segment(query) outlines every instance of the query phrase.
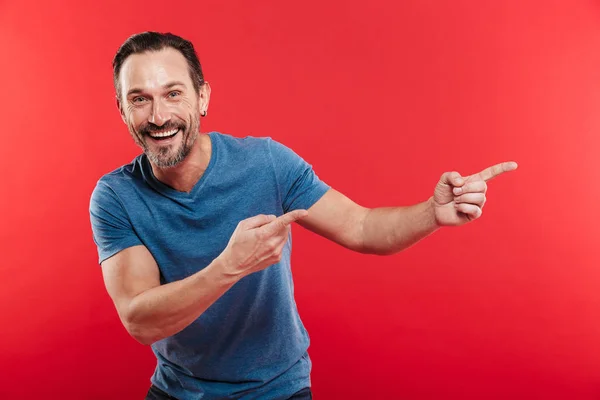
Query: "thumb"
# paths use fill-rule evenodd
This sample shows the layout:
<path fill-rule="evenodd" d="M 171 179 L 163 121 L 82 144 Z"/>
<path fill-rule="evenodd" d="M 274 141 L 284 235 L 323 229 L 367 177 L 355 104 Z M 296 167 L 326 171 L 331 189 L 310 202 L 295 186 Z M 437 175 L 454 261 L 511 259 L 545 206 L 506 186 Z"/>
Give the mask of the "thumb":
<path fill-rule="evenodd" d="M 260 227 L 269 223 L 276 219 L 276 215 L 266 215 L 260 214 L 247 219 L 241 221 L 240 225 L 244 230 L 248 230 Z"/>
<path fill-rule="evenodd" d="M 448 185 L 457 187 L 461 187 L 465 183 L 464 180 L 458 172 L 454 171 L 450 172 L 448 172 L 444 173 L 440 179 L 440 183 L 444 185 Z"/>

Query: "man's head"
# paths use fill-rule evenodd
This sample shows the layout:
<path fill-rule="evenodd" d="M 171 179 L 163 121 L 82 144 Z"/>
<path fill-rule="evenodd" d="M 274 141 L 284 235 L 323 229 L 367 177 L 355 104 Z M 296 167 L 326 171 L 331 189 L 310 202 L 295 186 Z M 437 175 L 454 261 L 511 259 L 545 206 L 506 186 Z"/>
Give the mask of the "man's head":
<path fill-rule="evenodd" d="M 119 49 L 113 60 L 113 75 L 118 107 L 123 119 L 136 143 L 141 146 L 152 163 L 159 167 L 164 168 L 175 166 L 188 155 L 198 136 L 200 116 L 206 115 L 210 94 L 210 86 L 204 79 L 200 63 L 192 43 L 170 33 L 143 32 L 129 37 Z"/>

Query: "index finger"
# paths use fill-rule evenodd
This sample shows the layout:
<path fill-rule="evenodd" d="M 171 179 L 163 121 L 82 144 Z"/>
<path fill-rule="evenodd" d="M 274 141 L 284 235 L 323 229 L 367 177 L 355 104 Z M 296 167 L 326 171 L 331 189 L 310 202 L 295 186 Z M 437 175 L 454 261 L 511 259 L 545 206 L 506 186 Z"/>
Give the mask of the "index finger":
<path fill-rule="evenodd" d="M 483 181 L 488 181 L 506 172 L 509 172 L 517 169 L 518 165 L 516 162 L 511 161 L 509 162 L 503 162 L 487 168 L 482 171 L 478 174 Z"/>
<path fill-rule="evenodd" d="M 277 218 L 264 226 L 265 229 L 270 233 L 274 233 L 286 227 L 292 223 L 298 220 L 307 216 L 308 212 L 302 209 L 298 209 L 300 210 L 295 210 L 282 215 Z"/>

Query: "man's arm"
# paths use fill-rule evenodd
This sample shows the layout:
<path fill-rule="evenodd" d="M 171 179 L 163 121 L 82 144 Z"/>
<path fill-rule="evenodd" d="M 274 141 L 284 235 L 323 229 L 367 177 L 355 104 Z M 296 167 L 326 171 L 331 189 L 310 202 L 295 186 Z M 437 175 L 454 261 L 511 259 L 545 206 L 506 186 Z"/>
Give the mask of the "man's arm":
<path fill-rule="evenodd" d="M 240 222 L 223 252 L 205 268 L 185 279 L 161 285 L 158 264 L 145 246 L 139 245 L 127 248 L 102 262 L 102 269 L 106 288 L 116 307 L 121 320 L 128 332 L 142 344 L 150 344 L 179 332 L 194 321 L 239 280 L 248 275 L 266 268 L 280 261 L 283 248 L 288 238 L 290 224 L 306 216 L 306 210 L 296 210 L 276 218 L 274 215 L 259 215 Z"/>
<path fill-rule="evenodd" d="M 409 206 L 375 208 L 370 210 L 365 219 L 363 226 L 364 248 L 369 254 L 387 255 L 399 252 L 411 246 L 440 228 L 436 223 L 433 205 L 433 197 L 424 202 Z"/>
<path fill-rule="evenodd" d="M 121 321 L 132 337 L 142 344 L 150 344 L 179 332 L 190 324 L 231 287 L 238 281 L 235 277 L 224 275 L 222 260 L 216 259 L 204 269 L 182 280 L 160 286 L 158 265 L 145 246 L 134 246 L 120 252 L 102 263 L 103 276 L 107 290 L 115 305 Z"/>
<path fill-rule="evenodd" d="M 309 216 L 299 222 L 302 226 L 352 250 L 364 253 L 384 255 L 396 253 L 411 246 L 443 226 L 461 226 L 482 216 L 482 209 L 486 201 L 487 181 L 507 172 L 516 170 L 518 166 L 515 162 L 504 162 L 490 167 L 476 174 L 464 177 L 457 172 L 447 172 L 442 175 L 434 190 L 434 195 L 426 201 L 411 206 L 399 207 L 387 207 L 370 209 L 360 206 L 339 192 L 331 189 L 309 209 Z"/>
<path fill-rule="evenodd" d="M 396 253 L 414 244 L 439 228 L 433 215 L 432 198 L 427 201 L 412 206 L 402 207 L 386 207 L 370 209 L 360 206 L 338 191 L 331 189 L 309 209 L 309 215 L 298 224 L 347 248 L 362 253 L 384 255 Z"/>

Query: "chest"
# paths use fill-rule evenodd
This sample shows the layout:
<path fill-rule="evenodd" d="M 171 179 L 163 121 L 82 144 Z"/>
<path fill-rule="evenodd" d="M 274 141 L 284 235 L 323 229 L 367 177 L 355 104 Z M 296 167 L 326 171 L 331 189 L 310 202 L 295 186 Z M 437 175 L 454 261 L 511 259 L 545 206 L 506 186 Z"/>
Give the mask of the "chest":
<path fill-rule="evenodd" d="M 276 187 L 266 182 L 253 186 L 223 187 L 208 187 L 194 198 L 171 198 L 152 191 L 142 194 L 143 200 L 136 202 L 135 209 L 128 210 L 136 233 L 153 256 L 160 269 L 162 282 L 170 282 L 182 279 L 193 274 L 209 265 L 226 247 L 232 234 L 241 220 L 260 214 L 282 215 L 282 207 Z"/>

